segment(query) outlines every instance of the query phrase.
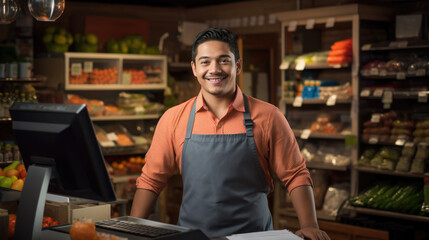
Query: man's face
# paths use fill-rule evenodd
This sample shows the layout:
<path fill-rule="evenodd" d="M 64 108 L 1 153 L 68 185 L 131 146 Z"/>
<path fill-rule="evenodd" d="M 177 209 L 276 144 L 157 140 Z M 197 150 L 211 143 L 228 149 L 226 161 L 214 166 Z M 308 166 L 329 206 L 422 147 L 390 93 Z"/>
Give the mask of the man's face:
<path fill-rule="evenodd" d="M 219 41 L 208 41 L 199 45 L 197 49 L 197 54 L 195 58 L 195 62 L 191 62 L 194 76 L 197 77 L 198 82 L 200 83 L 203 94 L 211 94 L 220 97 L 229 95 L 236 92 L 236 76 L 241 72 L 241 60 L 235 63 L 235 58 L 227 43 Z"/>

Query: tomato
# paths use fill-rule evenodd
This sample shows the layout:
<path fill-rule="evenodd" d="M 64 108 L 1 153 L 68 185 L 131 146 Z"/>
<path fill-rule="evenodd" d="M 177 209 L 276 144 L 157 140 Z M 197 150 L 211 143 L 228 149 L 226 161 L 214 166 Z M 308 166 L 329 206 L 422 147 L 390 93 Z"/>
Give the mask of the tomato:
<path fill-rule="evenodd" d="M 49 227 L 49 224 L 47 223 L 42 223 L 42 228 Z"/>
<path fill-rule="evenodd" d="M 50 224 L 54 221 L 52 217 L 43 217 L 43 223 L 47 223 Z"/>
<path fill-rule="evenodd" d="M 94 223 L 90 222 L 83 223 L 78 221 L 79 222 L 76 222 L 71 226 L 69 234 L 70 234 L 70 239 L 73 240 L 97 240 L 98 238 Z"/>
<path fill-rule="evenodd" d="M 54 220 L 51 224 L 50 226 L 54 226 L 59 225 L 59 222 L 56 220 Z"/>

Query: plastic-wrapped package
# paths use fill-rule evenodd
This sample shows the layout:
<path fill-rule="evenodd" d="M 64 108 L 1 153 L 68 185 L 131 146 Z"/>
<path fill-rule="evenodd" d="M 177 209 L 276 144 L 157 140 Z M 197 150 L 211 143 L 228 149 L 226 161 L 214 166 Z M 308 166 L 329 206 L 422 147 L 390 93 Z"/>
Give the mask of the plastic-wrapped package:
<path fill-rule="evenodd" d="M 302 148 L 301 152 L 303 156 L 306 160 L 310 162 L 315 160 L 315 156 L 317 152 L 317 148 L 314 144 L 310 143 L 306 143 L 304 147 Z"/>
<path fill-rule="evenodd" d="M 401 156 L 401 157 L 398 162 L 396 166 L 396 169 L 397 171 L 408 172 L 410 169 L 411 162 L 412 160 L 410 156 Z"/>
<path fill-rule="evenodd" d="M 329 187 L 325 195 L 324 201 L 323 208 L 322 207 L 324 213 L 330 216 L 337 216 L 339 208 L 340 208 L 344 201 L 346 201 L 350 196 L 350 185 L 347 181 L 343 183 L 335 184 Z"/>
<path fill-rule="evenodd" d="M 415 173 L 424 173 L 425 167 L 425 160 L 420 158 L 415 158 L 412 163 L 411 166 L 410 172 Z"/>

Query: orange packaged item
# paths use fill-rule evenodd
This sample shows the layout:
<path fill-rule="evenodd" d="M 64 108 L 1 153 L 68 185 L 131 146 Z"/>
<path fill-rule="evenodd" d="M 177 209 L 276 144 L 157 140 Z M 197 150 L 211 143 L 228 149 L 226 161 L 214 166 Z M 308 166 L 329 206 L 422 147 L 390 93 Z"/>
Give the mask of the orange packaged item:
<path fill-rule="evenodd" d="M 117 134 L 117 139 L 116 141 L 118 145 L 123 146 L 130 146 L 134 145 L 134 144 L 131 139 L 130 137 L 125 134 Z"/>

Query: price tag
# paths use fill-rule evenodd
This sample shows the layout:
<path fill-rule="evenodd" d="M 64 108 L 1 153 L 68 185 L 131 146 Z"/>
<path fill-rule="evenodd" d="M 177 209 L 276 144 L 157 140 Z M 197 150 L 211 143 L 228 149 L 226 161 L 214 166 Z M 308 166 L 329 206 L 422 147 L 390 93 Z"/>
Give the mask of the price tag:
<path fill-rule="evenodd" d="M 100 145 L 103 147 L 114 147 L 115 145 L 115 143 L 111 141 L 100 141 Z"/>
<path fill-rule="evenodd" d="M 333 106 L 337 103 L 336 102 L 337 95 L 331 95 L 328 99 L 326 103 L 327 106 Z"/>
<path fill-rule="evenodd" d="M 293 32 L 296 31 L 297 23 L 297 21 L 290 21 L 288 26 L 288 30 L 289 32 Z"/>
<path fill-rule="evenodd" d="M 283 62 L 280 66 L 280 68 L 281 70 L 285 70 L 289 68 L 290 62 Z"/>
<path fill-rule="evenodd" d="M 373 113 L 375 114 L 372 114 L 370 122 L 371 121 L 373 123 L 379 123 L 381 118 L 381 114 L 377 113 Z"/>
<path fill-rule="evenodd" d="M 383 95 L 382 102 L 386 104 L 388 104 L 392 103 L 393 99 L 393 95 L 392 91 L 385 91 Z"/>
<path fill-rule="evenodd" d="M 131 82 L 131 72 L 123 72 L 122 75 L 122 84 L 130 84 Z"/>
<path fill-rule="evenodd" d="M 295 66 L 295 70 L 300 71 L 304 70 L 305 69 L 305 65 L 306 65 L 305 61 L 298 61 L 297 65 Z"/>
<path fill-rule="evenodd" d="M 71 66 L 71 76 L 78 76 L 82 74 L 82 64 L 80 63 L 72 63 Z"/>
<path fill-rule="evenodd" d="M 400 146 L 404 146 L 406 141 L 405 138 L 397 137 L 399 138 L 395 141 L 395 145 Z"/>
<path fill-rule="evenodd" d="M 334 27 L 335 23 L 335 18 L 333 17 L 329 17 L 331 18 L 328 18 L 326 23 L 325 26 L 326 28 L 330 28 Z"/>
<path fill-rule="evenodd" d="M 363 97 L 369 97 L 371 93 L 372 92 L 368 89 L 364 89 L 366 90 L 362 90 L 360 96 Z"/>
<path fill-rule="evenodd" d="M 397 80 L 405 80 L 406 78 L 406 72 L 398 72 L 396 75 Z"/>
<path fill-rule="evenodd" d="M 295 97 L 295 98 L 292 105 L 295 107 L 301 107 L 303 102 L 303 98 L 300 96 L 299 96 Z"/>
<path fill-rule="evenodd" d="M 93 72 L 93 62 L 91 61 L 85 61 L 84 64 L 84 69 L 83 69 L 85 73 L 89 73 Z"/>
<path fill-rule="evenodd" d="M 427 97 L 428 93 L 425 91 L 421 91 L 419 92 L 418 93 L 418 102 L 422 102 L 426 103 L 428 101 Z"/>
<path fill-rule="evenodd" d="M 383 89 L 376 89 L 375 91 L 374 89 L 373 96 L 376 97 L 382 97 L 383 95 Z"/>
<path fill-rule="evenodd" d="M 109 133 L 107 133 L 107 138 L 112 141 L 116 141 L 118 139 L 117 135 L 113 132 Z"/>
<path fill-rule="evenodd" d="M 310 129 L 307 129 L 303 130 L 303 131 L 300 136 L 301 139 L 308 139 L 311 134 L 311 130 Z"/>
<path fill-rule="evenodd" d="M 306 23 L 306 24 L 305 28 L 308 29 L 312 29 L 314 28 L 315 20 L 316 19 L 308 19 Z"/>
<path fill-rule="evenodd" d="M 361 49 L 363 51 L 367 51 L 371 49 L 372 45 L 370 44 L 364 44 Z"/>
<path fill-rule="evenodd" d="M 369 139 L 368 143 L 371 144 L 377 144 L 379 142 L 379 138 L 376 136 L 371 136 Z"/>

